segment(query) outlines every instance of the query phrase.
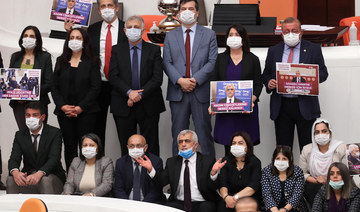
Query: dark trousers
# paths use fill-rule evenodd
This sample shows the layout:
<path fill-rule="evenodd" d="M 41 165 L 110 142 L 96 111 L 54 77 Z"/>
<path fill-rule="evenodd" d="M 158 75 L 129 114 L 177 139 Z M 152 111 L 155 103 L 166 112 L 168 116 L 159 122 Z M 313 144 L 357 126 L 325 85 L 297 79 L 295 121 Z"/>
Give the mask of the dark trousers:
<path fill-rule="evenodd" d="M 27 128 L 25 120 L 25 105 L 30 102 L 27 101 L 23 103 L 16 103 L 14 107 L 13 106 L 13 111 L 19 130 L 25 129 Z M 48 105 L 44 105 L 43 103 L 43 107 L 45 108 L 45 113 L 46 117 L 45 118 L 44 123 L 47 123 L 48 117 Z"/>
<path fill-rule="evenodd" d="M 302 117 L 299 107 L 298 98 L 287 98 L 283 97 L 280 111 L 279 115 L 275 121 L 275 125 L 276 139 L 277 145 L 284 145 L 288 146 L 293 147 L 294 131 L 296 125 L 298 136 L 300 151 L 301 153 L 302 148 L 306 145 L 312 142 L 311 137 L 311 133 L 312 125 L 316 119 L 306 120 Z"/>
<path fill-rule="evenodd" d="M 216 212 L 216 205 L 214 202 L 208 201 L 204 201 L 202 202 L 192 202 L 192 212 Z M 182 210 L 184 210 L 184 201 L 175 200 L 173 201 L 168 201 L 166 205 L 170 207 L 176 208 Z"/>
<path fill-rule="evenodd" d="M 140 134 L 144 136 L 148 145 L 147 151 L 159 156 L 159 127 L 158 129 L 159 119 L 160 115 L 158 113 L 150 116 L 145 113 L 144 105 L 140 102 L 136 103 L 131 107 L 129 115 L 125 117 L 119 116 L 114 115 L 114 118 L 118 134 L 120 144 L 122 157 L 123 155 L 128 154 L 127 143 L 130 136 L 137 133 L 137 125 L 139 125 L 140 130 Z"/>
<path fill-rule="evenodd" d="M 109 106 L 111 102 L 111 86 L 109 82 L 103 81 L 102 81 L 100 94 L 99 95 L 97 101 L 100 107 L 100 111 L 96 114 L 96 122 L 94 133 L 98 135 L 100 137 L 102 144 L 102 145 L 105 150 L 105 142 L 106 128 L 107 118 Z"/>
<path fill-rule="evenodd" d="M 324 184 L 316 184 L 308 182 L 305 182 L 304 189 L 304 197 L 308 203 L 312 206 L 314 201 L 315 197 L 320 189 L 323 185 Z"/>
<path fill-rule="evenodd" d="M 80 140 L 83 135 L 87 133 L 92 133 L 94 130 L 96 118 L 96 114 L 88 114 L 81 114 L 77 117 L 72 117 L 70 118 L 66 117 L 58 116 L 58 120 L 63 137 L 64 142 L 65 154 L 66 170 L 68 171 L 70 165 L 73 159 L 78 156 L 78 149 L 81 145 Z"/>

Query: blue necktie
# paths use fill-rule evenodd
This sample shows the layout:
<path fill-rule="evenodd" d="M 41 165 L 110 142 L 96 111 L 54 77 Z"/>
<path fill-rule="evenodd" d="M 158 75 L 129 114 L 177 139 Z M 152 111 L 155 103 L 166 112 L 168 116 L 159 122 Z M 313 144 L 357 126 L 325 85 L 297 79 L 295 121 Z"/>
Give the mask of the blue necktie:
<path fill-rule="evenodd" d="M 135 90 L 139 90 L 140 88 L 139 78 L 138 69 L 139 71 L 138 64 L 138 60 L 137 47 L 135 46 L 131 48 L 133 49 L 132 65 L 132 89 Z"/>
<path fill-rule="evenodd" d="M 140 178 L 139 163 L 137 162 L 135 162 L 135 166 L 136 166 L 135 168 L 133 182 L 133 200 L 141 201 L 140 200 Z"/>

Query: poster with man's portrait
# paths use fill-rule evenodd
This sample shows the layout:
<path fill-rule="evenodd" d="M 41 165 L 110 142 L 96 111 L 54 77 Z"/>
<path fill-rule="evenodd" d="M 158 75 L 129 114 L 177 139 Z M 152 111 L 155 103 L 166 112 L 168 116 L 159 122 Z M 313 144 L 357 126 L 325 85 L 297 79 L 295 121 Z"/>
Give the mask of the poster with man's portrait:
<path fill-rule="evenodd" d="M 1 90 L 0 95 L 0 99 L 5 100 L 3 99 L 10 100 L 40 100 L 40 91 L 41 73 L 41 69 L 21 69 L 7 68 L 9 69 L 2 68 L 0 71 L 0 84 Z"/>
<path fill-rule="evenodd" d="M 360 143 L 354 143 L 350 144 L 347 144 L 347 155 L 348 165 L 350 173 L 350 175 L 359 175 L 360 173 L 360 150 L 359 152 L 360 147 Z"/>
<path fill-rule="evenodd" d="M 75 21 L 75 24 L 78 24 L 82 26 L 88 26 L 91 10 L 92 4 L 92 0 L 53 0 L 53 3 L 51 11 L 50 19 L 52 20 L 61 21 L 63 22 L 69 19 Z"/>
<path fill-rule="evenodd" d="M 252 104 L 253 84 L 253 80 L 246 80 L 242 81 L 211 81 L 210 86 L 210 101 L 211 111 L 218 113 L 231 113 L 248 112 L 252 112 Z"/>
<path fill-rule="evenodd" d="M 277 93 L 285 94 L 304 95 L 316 96 L 319 95 L 319 65 L 305 64 L 279 63 L 276 63 L 276 71 L 277 89 Z"/>

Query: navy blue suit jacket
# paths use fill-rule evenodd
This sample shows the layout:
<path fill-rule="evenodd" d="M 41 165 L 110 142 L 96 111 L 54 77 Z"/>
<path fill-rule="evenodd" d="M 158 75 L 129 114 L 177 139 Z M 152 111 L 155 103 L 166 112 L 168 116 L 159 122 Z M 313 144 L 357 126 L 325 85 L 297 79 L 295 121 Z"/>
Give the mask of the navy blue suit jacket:
<path fill-rule="evenodd" d="M 116 161 L 115 174 L 115 181 L 113 190 L 115 198 L 128 199 L 131 191 L 133 187 L 133 167 L 132 165 L 133 161 L 131 157 L 127 154 Z M 141 168 L 141 183 L 140 183 L 142 191 L 144 198 L 143 202 L 159 203 L 161 204 L 166 202 L 166 198 L 162 191 L 162 189 L 154 185 L 152 181 L 145 168 L 140 166 Z M 147 156 L 151 161 L 154 168 L 157 173 L 163 171 L 163 164 L 162 159 L 155 155 L 150 153 L 146 153 Z"/>
<path fill-rule="evenodd" d="M 266 88 L 267 93 L 272 93 L 270 101 L 270 119 L 275 120 L 278 116 L 280 111 L 281 105 L 281 96 L 283 95 L 277 93 L 275 89 L 269 90 L 268 86 L 268 82 L 272 79 L 276 79 L 276 62 L 282 62 L 282 58 L 284 49 L 284 42 L 282 42 L 269 48 L 266 59 L 265 63 L 265 67 L 264 71 L 262 75 L 263 82 Z M 324 59 L 322 53 L 320 45 L 311 43 L 311 42 L 305 40 L 301 40 L 300 53 L 299 63 L 310 64 L 319 64 L 319 82 L 322 83 L 327 79 L 328 75 L 327 69 L 324 63 Z M 317 96 L 309 96 L 299 95 L 298 98 L 300 111 L 304 119 L 309 120 L 314 119 L 320 117 L 321 112 L 320 109 L 319 101 Z"/>

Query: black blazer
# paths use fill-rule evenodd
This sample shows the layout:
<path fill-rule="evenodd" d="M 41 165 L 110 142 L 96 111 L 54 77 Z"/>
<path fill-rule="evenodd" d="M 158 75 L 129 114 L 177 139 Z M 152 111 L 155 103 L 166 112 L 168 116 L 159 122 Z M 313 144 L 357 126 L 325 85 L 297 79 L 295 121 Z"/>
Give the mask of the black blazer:
<path fill-rule="evenodd" d="M 100 38 L 102 22 L 104 21 L 99 21 L 89 26 L 87 30 L 88 34 L 89 35 L 91 39 L 92 45 L 95 55 L 99 55 L 100 47 Z M 125 41 L 127 41 L 127 38 L 125 34 L 123 29 L 124 27 L 124 23 L 122 20 L 118 19 L 119 20 L 118 33 L 118 43 Z"/>
<path fill-rule="evenodd" d="M 47 105 L 51 102 L 50 101 L 48 94 L 51 90 L 51 78 L 53 74 L 51 55 L 50 53 L 44 51 L 35 56 L 33 69 L 41 69 L 41 76 L 40 97 L 40 101 L 43 105 Z M 23 60 L 23 57 L 20 56 L 20 51 L 12 54 L 10 61 L 10 68 L 20 68 Z M 13 108 L 18 104 L 19 104 L 17 100 L 11 100 L 9 105 Z"/>
<path fill-rule="evenodd" d="M 165 107 L 161 87 L 163 76 L 163 68 L 160 48 L 159 46 L 142 41 L 142 46 L 140 68 L 140 79 L 141 89 L 144 89 L 141 101 L 134 104 L 144 103 L 144 108 L 147 115 L 151 115 L 165 111 Z M 122 116 L 128 116 L 130 109 L 127 104 L 128 99 L 127 92 L 131 88 L 132 80 L 132 75 L 129 42 L 127 41 L 114 46 L 113 45 L 109 70 L 109 81 L 113 88 L 112 93 L 110 112 L 115 115 Z"/>
<path fill-rule="evenodd" d="M 67 8 L 62 8 L 61 10 L 60 8 L 58 12 L 61 13 L 66 13 Z M 80 15 L 78 16 L 82 15 L 73 8 L 73 15 Z"/>
<path fill-rule="evenodd" d="M 81 107 L 84 113 L 93 113 L 98 112 L 100 108 L 96 100 L 100 92 L 101 86 L 101 79 L 99 70 L 99 66 L 92 62 L 88 59 L 82 57 L 75 74 L 71 71 L 70 63 L 64 64 L 61 62 L 59 62 L 60 56 L 56 62 L 54 75 L 52 80 L 53 86 L 51 93 L 54 100 L 56 106 L 54 114 L 62 116 L 66 116 L 64 112 L 60 109 L 63 105 L 74 104 Z M 72 85 L 71 84 L 70 78 L 75 77 L 75 90 L 70 90 Z M 76 95 L 76 103 L 69 103 L 71 96 Z"/>
<path fill-rule="evenodd" d="M 203 155 L 197 151 L 196 168 L 196 172 L 197 182 L 198 188 L 201 194 L 206 201 L 219 201 L 219 195 L 216 191 L 219 185 L 219 180 L 212 181 L 210 177 L 210 173 L 213 165 L 215 163 L 215 159 L 207 155 Z M 156 172 L 154 179 L 155 183 L 162 188 L 162 187 L 170 183 L 170 188 L 171 192 L 170 196 L 168 200 L 172 201 L 176 200 L 176 193 L 179 181 L 182 166 L 183 162 L 183 158 L 180 156 L 175 156 L 167 159 L 166 163 L 165 170 L 161 172 Z"/>
<path fill-rule="evenodd" d="M 262 89 L 261 72 L 260 62 L 258 57 L 252 53 L 250 52 L 244 52 L 243 54 L 242 65 L 242 71 L 241 76 L 239 80 L 253 80 L 253 95 L 257 96 L 257 101 L 259 101 L 259 97 L 261 93 Z M 216 61 L 215 67 L 215 71 L 213 80 L 220 81 L 226 81 L 226 70 L 230 59 L 230 55 L 229 53 L 225 51 L 225 52 L 219 54 Z"/>
<path fill-rule="evenodd" d="M 133 161 L 131 157 L 127 154 L 116 161 L 115 174 L 115 181 L 113 189 L 114 197 L 124 199 L 128 199 L 131 191 L 133 187 Z M 143 202 L 158 203 L 166 203 L 166 198 L 161 188 L 157 187 L 152 181 L 150 177 L 147 173 L 147 171 L 144 167 L 138 166 L 141 167 L 141 177 L 140 181 L 141 188 L 144 198 Z M 162 159 L 155 155 L 150 153 L 146 153 L 146 154 L 152 163 L 154 168 L 157 173 L 163 171 L 163 164 Z"/>
<path fill-rule="evenodd" d="M 300 77 L 300 82 L 302 83 L 306 83 L 306 80 L 302 77 Z M 297 82 L 297 77 L 294 77 L 292 80 L 292 82 Z"/>
<path fill-rule="evenodd" d="M 40 138 L 37 155 L 36 156 L 31 137 L 30 132 L 28 128 L 16 132 L 11 154 L 8 163 L 8 167 L 9 171 L 15 168 L 20 168 L 21 161 L 23 161 L 24 166 L 21 171 L 31 174 L 40 170 L 45 172 L 47 176 L 50 174 L 54 174 L 61 180 L 65 183 L 65 172 L 62 166 L 61 161 L 62 139 L 62 134 L 60 129 L 51 126 L 43 123 L 43 130 Z"/>
<path fill-rule="evenodd" d="M 1 54 L 1 51 L 0 53 L 0 68 L 3 68 L 3 62 Z"/>

